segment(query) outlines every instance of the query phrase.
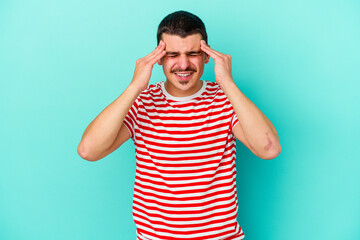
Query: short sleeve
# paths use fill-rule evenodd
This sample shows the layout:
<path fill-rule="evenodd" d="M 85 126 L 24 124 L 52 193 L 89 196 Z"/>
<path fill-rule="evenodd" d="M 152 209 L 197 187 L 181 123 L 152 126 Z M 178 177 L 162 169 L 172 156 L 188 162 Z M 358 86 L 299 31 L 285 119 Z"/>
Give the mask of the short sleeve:
<path fill-rule="evenodd" d="M 231 119 L 230 128 L 231 132 L 235 126 L 235 125 L 239 123 L 237 116 L 235 112 L 233 112 Z"/>
<path fill-rule="evenodd" d="M 135 130 L 137 122 L 137 115 L 139 107 L 139 102 L 138 98 L 137 98 L 129 110 L 127 114 L 124 119 L 123 124 L 126 126 L 130 133 L 131 137 L 132 140 L 135 141 Z"/>

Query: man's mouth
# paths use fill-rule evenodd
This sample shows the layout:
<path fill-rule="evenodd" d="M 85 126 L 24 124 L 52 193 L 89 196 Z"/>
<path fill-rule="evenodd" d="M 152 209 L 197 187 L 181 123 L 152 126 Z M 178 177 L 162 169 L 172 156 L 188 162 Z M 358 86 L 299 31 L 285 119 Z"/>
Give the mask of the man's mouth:
<path fill-rule="evenodd" d="M 180 73 L 175 73 L 179 76 L 182 77 L 186 77 L 190 75 L 191 73 L 182 74 Z"/>
<path fill-rule="evenodd" d="M 175 76 L 176 75 L 178 80 L 183 81 L 188 81 L 191 77 L 193 73 L 194 72 L 185 72 L 187 73 L 181 72 L 175 72 Z"/>

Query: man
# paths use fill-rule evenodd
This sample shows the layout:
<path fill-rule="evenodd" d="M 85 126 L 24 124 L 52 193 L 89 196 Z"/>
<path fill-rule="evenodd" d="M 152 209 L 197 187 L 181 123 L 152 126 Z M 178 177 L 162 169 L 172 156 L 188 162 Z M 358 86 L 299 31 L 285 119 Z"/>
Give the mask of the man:
<path fill-rule="evenodd" d="M 110 154 L 131 137 L 135 144 L 137 165 L 134 191 L 133 214 L 137 230 L 137 238 L 142 240 L 157 239 L 165 240 L 176 239 L 208 240 L 215 239 L 237 240 L 244 238 L 244 234 L 236 219 L 238 207 L 236 187 L 236 173 L 235 162 L 236 152 L 235 143 L 237 138 L 256 155 L 263 159 L 273 159 L 280 153 L 281 148 L 276 130 L 268 119 L 236 86 L 232 77 L 231 66 L 231 57 L 214 50 L 207 43 L 207 36 L 204 23 L 196 16 L 183 10 L 168 15 L 160 23 L 157 36 L 158 46 L 149 55 L 137 60 L 134 75 L 130 84 L 122 94 L 99 114 L 87 128 L 78 147 L 78 152 L 82 158 L 91 161 L 96 161 Z M 205 66 L 211 56 L 215 62 L 215 82 L 200 80 Z M 161 65 L 167 80 L 148 86 L 154 63 Z"/>

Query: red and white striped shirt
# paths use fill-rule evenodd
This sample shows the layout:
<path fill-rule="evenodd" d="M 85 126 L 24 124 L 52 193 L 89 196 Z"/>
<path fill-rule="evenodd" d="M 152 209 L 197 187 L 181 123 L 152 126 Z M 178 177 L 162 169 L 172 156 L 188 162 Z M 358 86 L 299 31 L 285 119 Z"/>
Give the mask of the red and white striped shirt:
<path fill-rule="evenodd" d="M 136 171 L 133 204 L 133 215 L 137 230 L 137 240 L 144 240 L 221 240 L 239 240 L 244 238 L 244 234 L 237 220 L 238 206 L 236 184 L 236 139 L 232 132 L 233 127 L 238 123 L 236 115 L 230 102 L 218 84 L 204 80 L 202 87 L 195 95 L 184 97 L 174 97 L 167 92 L 162 81 L 150 86 L 140 94 L 126 116 L 124 122 L 125 126 L 130 130 L 131 138 L 135 143 L 136 157 Z"/>

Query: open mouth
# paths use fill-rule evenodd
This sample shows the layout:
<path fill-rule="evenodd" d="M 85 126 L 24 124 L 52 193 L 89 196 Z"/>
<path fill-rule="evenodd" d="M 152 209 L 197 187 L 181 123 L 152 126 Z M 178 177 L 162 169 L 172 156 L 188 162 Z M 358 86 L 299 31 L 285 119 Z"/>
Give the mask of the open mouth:
<path fill-rule="evenodd" d="M 193 72 L 181 73 L 177 72 L 177 73 L 174 74 L 176 75 L 178 80 L 182 81 L 186 81 L 190 80 L 191 76 L 192 78 Z"/>

